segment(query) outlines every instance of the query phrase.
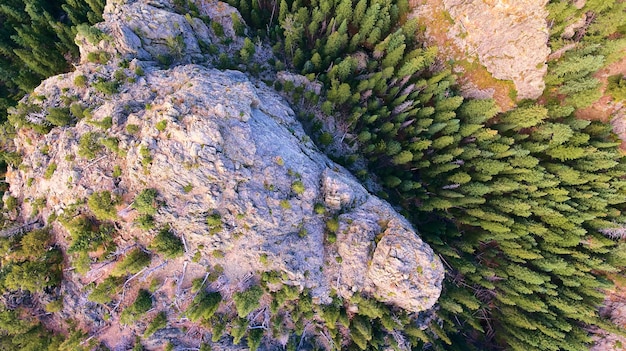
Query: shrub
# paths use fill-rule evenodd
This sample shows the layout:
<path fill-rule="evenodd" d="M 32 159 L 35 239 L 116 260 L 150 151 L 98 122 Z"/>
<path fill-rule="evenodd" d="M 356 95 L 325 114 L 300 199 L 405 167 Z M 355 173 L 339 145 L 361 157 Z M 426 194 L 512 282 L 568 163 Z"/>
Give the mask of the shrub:
<path fill-rule="evenodd" d="M 614 100 L 619 101 L 626 100 L 626 80 L 623 75 L 619 74 L 608 77 L 607 93 L 612 96 Z"/>
<path fill-rule="evenodd" d="M 233 12 L 230 16 L 232 21 L 234 31 L 237 36 L 244 36 L 245 34 L 245 26 L 239 18 L 237 14 Z"/>
<path fill-rule="evenodd" d="M 156 57 L 156 58 L 160 65 L 166 69 L 170 67 L 174 62 L 174 58 L 172 55 L 168 54 L 158 54 Z"/>
<path fill-rule="evenodd" d="M 141 157 L 141 162 L 144 167 L 144 168 L 148 166 L 152 163 L 153 159 L 151 155 L 150 150 L 147 146 L 143 145 L 139 148 L 139 153 Z"/>
<path fill-rule="evenodd" d="M 99 142 L 100 134 L 92 132 L 84 133 L 79 140 L 79 146 L 78 151 L 78 155 L 89 160 L 95 158 L 97 153 L 102 149 L 102 147 Z"/>
<path fill-rule="evenodd" d="M 294 181 L 291 186 L 291 189 L 295 194 L 300 195 L 303 193 L 304 193 L 305 189 L 303 182 L 299 180 L 295 181 Z"/>
<path fill-rule="evenodd" d="M 328 133 L 329 132 L 325 132 L 321 134 L 319 138 L 319 141 L 322 146 L 328 146 L 333 143 L 333 138 L 332 134 Z"/>
<path fill-rule="evenodd" d="M 159 205 L 156 200 L 157 194 L 157 190 L 153 188 L 149 188 L 141 191 L 134 199 L 132 207 L 137 210 L 140 214 L 147 215 L 155 215 Z"/>
<path fill-rule="evenodd" d="M 114 78 L 118 81 L 124 81 L 127 77 L 123 69 L 119 69 L 114 72 Z"/>
<path fill-rule="evenodd" d="M 86 87 L 88 82 L 88 80 L 86 76 L 84 75 L 77 75 L 74 80 L 74 84 L 78 87 Z"/>
<path fill-rule="evenodd" d="M 39 213 L 39 209 L 40 210 L 45 206 L 47 202 L 47 198 L 45 197 L 40 197 L 31 201 L 32 212 L 33 214 L 31 215 L 35 216 Z"/>
<path fill-rule="evenodd" d="M 56 108 L 52 107 L 48 109 L 48 115 L 44 118 L 54 126 L 65 126 L 70 124 L 72 119 L 70 113 L 70 109 L 65 107 L 61 108 Z"/>
<path fill-rule="evenodd" d="M 116 277 L 110 276 L 96 286 L 88 296 L 88 300 L 94 302 L 102 304 L 106 304 L 112 301 L 112 297 L 120 291 L 123 285 L 124 281 L 124 277 Z"/>
<path fill-rule="evenodd" d="M 113 177 L 118 178 L 122 175 L 122 170 L 120 166 L 119 165 L 115 165 L 113 170 L 112 175 Z"/>
<path fill-rule="evenodd" d="M 18 203 L 17 198 L 12 196 L 8 196 L 4 202 L 5 208 L 9 211 L 11 211 L 17 208 Z"/>
<path fill-rule="evenodd" d="M 52 301 L 45 305 L 45 308 L 46 312 L 51 313 L 55 313 L 61 311 L 63 307 L 63 300 L 64 299 L 60 298 L 59 299 Z"/>
<path fill-rule="evenodd" d="M 316 203 L 314 206 L 314 212 L 317 214 L 322 215 L 326 213 L 326 209 L 324 205 L 325 204 L 320 203 Z"/>
<path fill-rule="evenodd" d="M 330 232 L 335 233 L 338 231 L 339 227 L 339 223 L 337 218 L 331 218 L 333 219 L 329 219 L 326 223 L 326 229 Z"/>
<path fill-rule="evenodd" d="M 123 276 L 129 274 L 135 274 L 150 264 L 151 260 L 151 257 L 149 253 L 145 252 L 140 248 L 136 248 L 126 255 L 126 257 L 118 263 L 111 273 L 111 276 Z"/>
<path fill-rule="evenodd" d="M 102 52 L 91 52 L 87 54 L 87 59 L 89 62 L 102 64 L 106 64 L 108 61 L 110 57 L 108 53 L 104 52 L 100 51 Z"/>
<path fill-rule="evenodd" d="M 69 109 L 72 115 L 78 119 L 82 119 L 84 117 L 86 110 L 86 108 L 82 105 L 79 103 L 72 103 Z"/>
<path fill-rule="evenodd" d="M 239 53 L 242 60 L 247 63 L 248 62 L 252 59 L 255 53 L 255 46 L 253 42 L 248 38 L 244 38 L 244 44 L 242 48 Z"/>
<path fill-rule="evenodd" d="M 219 307 L 222 300 L 222 295 L 218 292 L 209 292 L 203 291 L 194 298 L 193 302 L 190 306 L 186 311 L 186 313 L 189 319 L 194 322 L 198 321 L 202 319 L 207 320 L 211 318 L 215 313 Z"/>
<path fill-rule="evenodd" d="M 92 213 L 100 220 L 113 220 L 117 219 L 117 211 L 115 207 L 118 203 L 118 199 L 112 195 L 109 191 L 94 192 L 88 199 L 88 205 Z"/>
<path fill-rule="evenodd" d="M 86 274 L 90 269 L 92 261 L 90 256 L 88 252 L 85 252 L 81 251 L 72 257 L 71 262 L 72 266 L 75 268 L 76 272 L 82 275 Z"/>
<path fill-rule="evenodd" d="M 211 27 L 213 31 L 218 38 L 222 38 L 225 35 L 223 26 L 219 22 L 215 21 L 212 21 L 211 23 Z"/>
<path fill-rule="evenodd" d="M 0 159 L 9 164 L 15 167 L 17 167 L 21 164 L 22 160 L 22 156 L 17 152 L 14 152 L 0 151 Z"/>
<path fill-rule="evenodd" d="M 104 117 L 101 121 L 88 120 L 88 123 L 104 130 L 107 130 L 111 128 L 113 124 L 111 116 L 106 116 L 108 117 Z"/>
<path fill-rule="evenodd" d="M 223 266 L 222 266 L 218 264 L 214 266 L 210 273 L 207 280 L 210 282 L 215 282 L 223 274 L 224 270 Z"/>
<path fill-rule="evenodd" d="M 98 91 L 107 95 L 110 95 L 118 93 L 119 82 L 115 81 L 108 81 L 100 80 L 98 81 L 93 83 L 93 87 Z"/>
<path fill-rule="evenodd" d="M 188 193 L 192 191 L 194 187 L 192 184 L 188 184 L 184 186 L 183 185 L 183 189 L 184 193 Z"/>
<path fill-rule="evenodd" d="M 120 316 L 120 322 L 124 324 L 129 324 L 137 320 L 144 314 L 152 308 L 152 298 L 150 292 L 144 289 L 141 289 L 132 305 L 131 305 L 122 312 Z"/>
<path fill-rule="evenodd" d="M 50 179 L 53 175 L 57 168 L 57 164 L 53 162 L 54 163 L 50 163 L 47 168 L 43 175 L 44 179 Z"/>
<path fill-rule="evenodd" d="M 298 236 L 301 238 L 303 238 L 307 236 L 308 232 L 306 229 L 306 228 L 303 227 L 299 229 Z"/>
<path fill-rule="evenodd" d="M 155 251 L 160 254 L 161 254 L 166 258 L 175 258 L 183 255 L 184 251 L 184 246 L 180 238 L 175 235 L 168 229 L 162 229 L 155 237 L 150 245 L 150 249 Z"/>
<path fill-rule="evenodd" d="M 130 134 L 135 134 L 139 132 L 140 128 L 138 125 L 134 124 L 128 124 L 126 127 L 126 131 Z"/>
<path fill-rule="evenodd" d="M 158 330 L 166 327 L 167 325 L 167 317 L 165 311 L 160 311 L 151 322 L 146 329 L 144 333 L 144 337 L 148 337 Z"/>
<path fill-rule="evenodd" d="M 235 293 L 233 297 L 239 318 L 244 318 L 250 313 L 256 309 L 260 306 L 260 300 L 263 294 L 263 290 L 258 286 L 253 286 L 247 290 L 240 292 Z"/>
<path fill-rule="evenodd" d="M 136 218 L 135 223 L 138 227 L 144 230 L 150 230 L 154 228 L 156 224 L 153 216 L 145 214 L 142 214 Z"/>
<path fill-rule="evenodd" d="M 97 45 L 100 41 L 104 39 L 106 36 L 101 30 L 97 28 L 84 23 L 80 24 L 76 27 L 77 32 L 85 37 L 88 42 L 93 45 Z"/>
<path fill-rule="evenodd" d="M 218 213 L 213 213 L 207 217 L 207 224 L 209 228 L 211 234 L 215 234 L 223 229 L 221 215 Z"/>
<path fill-rule="evenodd" d="M 142 344 L 140 339 L 138 335 L 135 340 L 135 343 L 131 351 L 146 351 L 146 350 Z M 171 347 L 170 350 L 168 350 L 168 349 L 171 344 L 171 343 L 167 342 L 169 343 L 166 345 L 165 351 L 171 351 Z"/>
<path fill-rule="evenodd" d="M 109 150 L 117 154 L 118 156 L 123 157 L 126 155 L 125 151 L 119 148 L 119 139 L 114 137 L 109 137 L 101 139 L 101 144 L 104 146 Z"/>
<path fill-rule="evenodd" d="M 167 126 L 167 120 L 162 120 L 157 123 L 156 122 L 155 128 L 159 131 L 161 132 L 165 130 Z"/>

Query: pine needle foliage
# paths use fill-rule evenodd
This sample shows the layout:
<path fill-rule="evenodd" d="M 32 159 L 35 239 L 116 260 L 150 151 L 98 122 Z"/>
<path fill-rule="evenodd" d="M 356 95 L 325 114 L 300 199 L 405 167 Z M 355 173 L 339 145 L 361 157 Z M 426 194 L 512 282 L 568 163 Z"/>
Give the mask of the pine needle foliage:
<path fill-rule="evenodd" d="M 85 23 L 91 25 L 103 20 L 101 16 L 106 0 L 8 0 L 1 3 L 0 12 L 0 121 L 6 120 L 8 107 L 16 105 L 19 99 L 38 85 L 40 81 L 53 75 L 69 71 L 79 57 L 79 52 L 74 40 L 77 33 L 77 25 Z"/>
<path fill-rule="evenodd" d="M 110 274 L 114 277 L 124 276 L 129 274 L 133 274 L 137 273 L 150 264 L 151 258 L 150 254 L 144 251 L 140 248 L 136 248 L 131 251 L 120 261 L 117 264 Z"/>
<path fill-rule="evenodd" d="M 255 285 L 244 291 L 233 294 L 233 300 L 237 309 L 237 313 L 240 318 L 244 318 L 250 313 L 256 309 L 260 306 L 260 300 L 263 295 L 263 291 L 260 287 Z"/>
<path fill-rule="evenodd" d="M 623 30 L 608 19 L 611 11 L 623 12 L 624 2 L 588 1 L 583 11 L 593 11 L 610 25 L 607 30 L 593 24 L 577 38 L 580 43 L 548 67 L 546 103 L 523 102 L 514 110 L 502 115 L 492 100 L 465 100 L 457 94 L 453 75 L 436 61 L 436 50 L 417 43 L 417 22 L 407 19 L 408 2 L 368 0 L 255 2 L 247 0 L 229 0 L 258 33 L 273 41 L 275 51 L 296 72 L 317 78 L 326 88 L 320 109 L 348 126 L 346 138 L 369 162 L 369 169 L 359 173 L 372 172 L 387 187 L 386 195 L 402 207 L 425 239 L 450 267 L 438 314 L 442 326 L 433 323 L 428 330 L 404 330 L 414 348 L 429 342 L 435 349 L 460 349 L 468 343 L 464 335 L 472 335 L 471 346 L 483 350 L 505 348 L 515 350 L 585 350 L 589 342 L 587 326 L 604 324 L 597 312 L 604 295 L 599 292 L 612 286 L 600 273 L 622 270 L 626 262 L 616 259 L 618 244 L 599 231 L 623 226 L 626 167 L 608 125 L 575 119 L 573 111 L 590 104 L 599 96 L 598 83 L 593 76 L 624 43 L 612 40 L 610 48 L 593 44 Z M 380 345 L 370 330 L 357 321 L 349 325 L 354 346 L 363 349 Z M 573 5 L 565 0 L 550 3 L 557 27 L 571 17 Z M 553 10 L 559 4 L 561 12 Z"/>
<path fill-rule="evenodd" d="M 184 246 L 180 238 L 173 233 L 170 229 L 164 228 L 157 234 L 150 245 L 150 249 L 155 251 L 160 254 L 162 254 L 164 258 L 170 259 L 178 257 L 184 254 Z"/>

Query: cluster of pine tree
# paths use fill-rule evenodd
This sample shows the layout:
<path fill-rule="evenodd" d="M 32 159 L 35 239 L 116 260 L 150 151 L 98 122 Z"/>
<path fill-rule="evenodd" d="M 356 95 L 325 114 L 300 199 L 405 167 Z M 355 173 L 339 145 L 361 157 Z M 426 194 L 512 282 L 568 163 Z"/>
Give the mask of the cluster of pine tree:
<path fill-rule="evenodd" d="M 591 324 L 606 329 L 617 329 L 599 317 L 596 311 L 611 283 L 603 273 L 621 271 L 626 264 L 624 245 L 601 234 L 624 227 L 626 166 L 608 125 L 573 118 L 575 108 L 587 106 L 596 98 L 599 84 L 591 75 L 609 62 L 625 47 L 623 19 L 626 3 L 615 0 L 590 0 L 578 11 L 566 0 L 550 1 L 552 47 L 566 49 L 560 59 L 550 63 L 545 103 L 523 102 L 515 110 L 502 114 L 490 100 L 465 100 L 456 94 L 452 73 L 436 63 L 436 48 L 423 47 L 417 40 L 418 21 L 407 19 L 409 7 L 407 0 L 230 0 L 259 34 L 264 33 L 275 43 L 274 49 L 292 69 L 323 82 L 325 89 L 321 110 L 346 124 L 349 143 L 356 145 L 370 166 L 361 173 L 373 172 L 386 188 L 386 195 L 402 207 L 449 269 L 436 320 L 426 332 L 415 327 L 406 317 L 372 301 L 356 297 L 361 315 L 350 315 L 340 301 L 326 307 L 313 306 L 308 296 L 285 286 L 278 290 L 266 289 L 278 306 L 285 305 L 287 312 L 274 309 L 272 332 L 279 336 L 287 324 L 298 335 L 305 335 L 305 322 L 321 316 L 327 335 L 337 347 L 345 346 L 344 335 L 350 335 L 351 349 L 377 348 L 407 339 L 415 349 L 429 344 L 434 349 L 586 350 L 590 339 L 587 329 Z M 77 24 L 98 22 L 104 0 L 63 1 L 11 0 L 0 5 L 0 105 L 11 105 L 43 78 L 66 70 L 78 54 L 73 42 Z M 33 290 L 47 282 L 59 283 L 54 270 L 42 269 L 40 259 L 15 256 L 32 239 L 50 246 L 44 230 L 5 243 L 2 283 L 8 289 Z M 229 325 L 215 316 L 221 299 L 216 294 L 200 294 L 189 312 L 191 319 L 210 321 L 214 331 L 227 326 L 236 343 L 247 334 L 250 348 L 258 348 L 264 329 L 249 328 L 245 316 L 257 308 L 263 291 L 258 288 L 240 293 L 236 305 L 239 318 Z M 71 232 L 76 251 L 90 251 L 92 245 L 108 244 L 100 239 L 104 229 L 76 221 Z M 139 270 L 150 262 L 150 255 L 137 248 L 118 264 L 114 275 L 123 276 Z M 569 38 L 561 37 L 565 28 L 584 13 L 589 21 Z M 1 311 L 0 318 L 1 337 L 14 335 L 1 321 L 14 311 Z M 44 254 L 57 266 L 56 249 Z M 100 300 L 110 302 L 111 296 L 101 293 Z M 163 231 L 162 242 L 173 242 Z M 289 344 L 297 345 L 293 334 Z"/>
<path fill-rule="evenodd" d="M 403 207 L 425 238 L 445 261 L 449 274 L 438 314 L 444 330 L 434 325 L 425 341 L 440 349 L 466 349 L 468 339 L 477 350 L 505 347 L 515 350 L 585 350 L 590 340 L 585 326 L 594 325 L 615 330 L 596 313 L 603 298 L 602 290 L 612 285 L 601 272 L 616 272 L 624 267 L 623 245 L 606 237 L 599 231 L 623 226 L 626 169 L 609 126 L 573 118 L 575 108 L 589 105 L 585 95 L 598 84 L 589 76 L 605 64 L 602 47 L 579 45 L 550 67 L 549 85 L 559 91 L 543 105 L 525 101 L 515 110 L 500 115 L 492 100 L 464 100 L 454 92 L 454 81 L 449 71 L 435 69 L 435 50 L 416 43 L 417 22 L 406 20 L 408 4 L 401 0 L 325 0 L 265 2 L 232 0 L 250 24 L 276 41 L 275 52 L 282 52 L 292 68 L 324 83 L 326 90 L 322 110 L 344 121 L 359 148 L 369 161 L 369 168 L 387 188 L 387 194 Z M 589 1 L 587 7 L 596 8 L 595 19 L 607 21 L 605 15 L 623 4 L 613 1 Z M 612 25 L 614 32 L 622 28 Z"/>
<path fill-rule="evenodd" d="M 53 75 L 69 71 L 72 63 L 78 59 L 78 48 L 74 42 L 78 25 L 84 23 L 94 24 L 103 20 L 101 16 L 106 0 L 5 0 L 0 5 L 0 121 L 6 120 L 7 108 L 16 104 L 19 99 L 38 85 L 40 81 Z"/>
<path fill-rule="evenodd" d="M 568 104 L 578 108 L 583 108 L 590 105 L 602 96 L 600 81 L 593 76 L 599 69 L 620 59 L 626 46 L 626 3 L 614 0 L 594 0 L 586 1 L 583 7 L 578 9 L 567 0 L 553 0 L 548 4 L 550 27 L 550 46 L 555 56 L 549 63 L 549 70 L 545 80 L 547 87 L 544 96 L 548 98 L 555 98 L 563 100 Z"/>
<path fill-rule="evenodd" d="M 0 309 L 0 349 L 7 350 L 57 350 L 62 341 L 61 337 L 55 336 L 44 328 L 33 315 L 32 309 L 16 308 L 16 304 L 8 301 L 19 301 L 28 300 L 30 294 L 50 289 L 60 284 L 62 277 L 62 251 L 54 245 L 48 227 L 23 234 L 0 238 L 0 291 L 5 298 L 3 305 Z"/>

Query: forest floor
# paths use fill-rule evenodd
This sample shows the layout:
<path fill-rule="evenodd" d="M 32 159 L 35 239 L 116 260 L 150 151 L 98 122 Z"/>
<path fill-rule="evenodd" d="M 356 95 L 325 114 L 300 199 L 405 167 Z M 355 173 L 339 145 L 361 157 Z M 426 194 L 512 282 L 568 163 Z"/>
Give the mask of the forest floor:
<path fill-rule="evenodd" d="M 612 122 L 614 132 L 619 135 L 622 141 L 621 149 L 626 152 L 626 109 L 623 103 L 615 101 L 610 95 L 606 94 L 606 90 L 608 83 L 608 77 L 618 74 L 626 75 L 626 57 L 622 57 L 621 59 L 613 63 L 598 71 L 594 76 L 597 79 L 601 82 L 601 89 L 603 96 L 587 108 L 576 111 L 576 117 L 588 120 L 597 120 L 605 122 Z"/>

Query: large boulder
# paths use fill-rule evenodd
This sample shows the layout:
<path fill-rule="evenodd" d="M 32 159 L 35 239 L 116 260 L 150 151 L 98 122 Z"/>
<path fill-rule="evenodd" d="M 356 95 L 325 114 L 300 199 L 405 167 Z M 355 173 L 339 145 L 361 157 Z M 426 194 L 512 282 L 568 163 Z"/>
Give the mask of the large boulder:
<path fill-rule="evenodd" d="M 454 21 L 449 33 L 453 36 L 455 42 L 467 53 L 468 57 L 476 56 L 479 60 L 495 78 L 503 80 L 512 80 L 515 85 L 518 99 L 537 98 L 542 94 L 545 86 L 543 79 L 547 71 L 546 58 L 551 53 L 547 45 L 549 33 L 546 22 L 547 12 L 545 6 L 548 0 L 444 0 L 445 7 Z"/>
<path fill-rule="evenodd" d="M 221 70 L 188 62 L 201 58 L 197 40 L 214 40 L 209 36 L 197 36 L 203 25 L 171 11 L 166 2 L 144 1 L 108 2 L 105 22 L 97 26 L 108 36 L 93 44 L 79 35 L 78 40 L 84 57 L 102 51 L 110 53 L 108 62 L 93 63 L 86 59 L 73 72 L 46 79 L 15 111 L 28 123 L 45 124 L 52 108 L 70 113 L 77 123 L 53 128 L 45 135 L 26 129 L 18 130 L 14 149 L 24 157 L 21 166 L 7 170 L 8 194 L 19 198 L 21 207 L 13 213 L 23 221 L 37 219 L 50 225 L 60 247 L 67 250 L 69 235 L 55 219 L 78 208 L 94 192 L 109 191 L 120 199 L 116 224 L 117 257 L 138 245 L 148 247 L 158 228 L 168 228 L 184 240 L 185 254 L 176 260 L 157 258 L 123 288 L 134 291 L 146 281 L 163 282 L 153 297 L 159 309 L 188 305 L 194 296 L 191 288 L 193 279 L 204 279 L 220 265 L 220 277 L 212 285 L 228 298 L 261 272 L 278 271 L 282 283 L 310 291 L 315 303 L 332 303 L 332 290 L 347 299 L 357 292 L 415 313 L 431 308 L 440 296 L 444 270 L 441 261 L 419 237 L 415 229 L 391 205 L 368 192 L 348 171 L 320 152 L 302 128 L 290 106 L 271 88 L 239 71 Z M 112 308 L 113 318 L 109 319 L 104 309 L 91 309 L 85 318 L 86 285 L 103 280 L 115 259 L 91 264 L 89 273 L 80 274 L 68 269 L 63 277 L 68 280 L 62 287 L 66 303 L 60 316 L 79 319 L 85 325 L 100 329 L 105 320 L 108 325 L 97 338 L 121 349 L 133 341 L 131 327 L 122 327 L 115 316 L 122 309 Z M 148 188 L 156 189 L 160 206 L 154 216 L 156 230 L 146 231 L 133 224 L 139 215 L 132 205 L 137 194 Z M 171 69 L 160 64 L 157 56 L 171 53 L 167 38 L 180 37 L 183 49 Z M 208 14 L 219 13 L 202 5 L 200 9 Z M 91 146 L 93 154 L 84 153 Z"/>

